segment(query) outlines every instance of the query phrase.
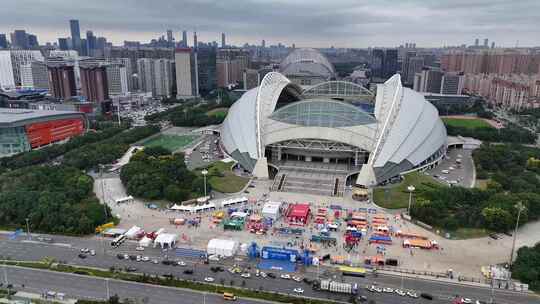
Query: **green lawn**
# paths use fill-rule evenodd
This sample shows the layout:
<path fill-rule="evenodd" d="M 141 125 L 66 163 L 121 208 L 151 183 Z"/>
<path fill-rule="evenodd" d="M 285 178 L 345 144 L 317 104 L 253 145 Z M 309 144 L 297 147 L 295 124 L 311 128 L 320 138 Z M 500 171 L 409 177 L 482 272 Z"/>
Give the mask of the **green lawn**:
<path fill-rule="evenodd" d="M 208 182 L 214 190 L 224 193 L 233 193 L 241 191 L 245 186 L 249 180 L 248 178 L 238 176 L 233 173 L 230 169 L 233 163 L 232 162 L 226 163 L 219 161 L 212 164 L 206 169 L 209 171 L 208 178 Z M 200 170 L 198 170 L 196 174 L 200 174 Z"/>
<path fill-rule="evenodd" d="M 455 231 L 451 232 L 449 232 L 452 240 L 453 239 L 468 239 L 485 237 L 485 236 L 489 235 L 490 231 L 480 228 L 460 228 Z"/>
<path fill-rule="evenodd" d="M 151 147 L 160 146 L 167 149 L 172 152 L 184 147 L 193 142 L 199 136 L 191 135 L 173 135 L 161 134 L 141 143 L 146 147 Z"/>
<path fill-rule="evenodd" d="M 212 110 L 207 112 L 207 115 L 210 116 L 214 116 L 219 118 L 223 118 L 227 115 L 228 111 L 228 108 L 216 108 Z"/>
<path fill-rule="evenodd" d="M 443 118 L 444 123 L 447 125 L 455 127 L 459 127 L 472 129 L 483 128 L 493 128 L 490 124 L 485 121 L 481 119 L 470 119 L 450 118 Z"/>
<path fill-rule="evenodd" d="M 381 187 L 374 189 L 374 202 L 378 205 L 385 208 L 391 209 L 408 208 L 409 193 L 406 188 L 411 185 L 418 189 L 423 184 L 429 184 L 438 185 L 438 183 L 431 177 L 418 172 L 413 172 L 404 176 L 404 181 L 396 185 Z"/>

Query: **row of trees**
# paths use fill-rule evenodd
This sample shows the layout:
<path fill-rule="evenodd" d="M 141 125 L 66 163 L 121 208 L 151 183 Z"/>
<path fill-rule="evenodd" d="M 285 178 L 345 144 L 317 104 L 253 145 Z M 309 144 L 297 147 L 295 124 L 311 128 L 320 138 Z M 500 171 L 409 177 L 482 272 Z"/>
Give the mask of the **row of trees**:
<path fill-rule="evenodd" d="M 93 179 L 76 168 L 64 166 L 32 166 L 0 175 L 0 222 L 4 226 L 10 228 L 25 227 L 27 217 L 29 220 L 30 228 L 34 231 L 77 235 L 93 233 L 95 227 L 112 219 L 108 207 L 105 215 L 104 206 L 100 204 L 93 192 Z"/>
<path fill-rule="evenodd" d="M 118 134 L 101 141 L 85 145 L 70 151 L 65 154 L 63 160 L 64 164 L 81 169 L 89 169 L 94 168 L 100 164 L 107 164 L 112 162 L 121 157 L 127 150 L 131 144 L 159 132 L 160 130 L 159 126 L 152 125 L 141 127 L 137 127 Z"/>
<path fill-rule="evenodd" d="M 119 133 L 125 130 L 125 128 L 111 127 L 98 132 L 89 132 L 83 135 L 71 138 L 67 143 L 48 146 L 38 150 L 34 150 L 18 154 L 13 156 L 0 159 L 0 166 L 4 169 L 15 169 L 22 168 L 27 166 L 40 164 L 54 159 L 68 152 L 91 143 L 95 143 L 110 138 Z"/>
<path fill-rule="evenodd" d="M 524 283 L 529 284 L 529 288 L 536 291 L 540 291 L 540 242 L 533 247 L 529 247 L 525 246 L 520 248 L 517 252 L 517 256 L 515 261 L 512 266 L 512 276 L 517 279 Z"/>
<path fill-rule="evenodd" d="M 514 205 L 520 200 L 527 209 L 521 215 L 520 224 L 540 219 L 540 181 L 535 173 L 527 170 L 527 158 L 540 155 L 540 149 L 526 147 L 515 145 L 503 145 L 483 144 L 473 155 L 478 172 L 479 178 L 490 178 L 486 189 L 469 189 L 461 187 L 443 187 L 428 185 L 420 186 L 417 192 L 417 201 L 411 212 L 412 216 L 432 225 L 450 230 L 455 230 L 460 227 L 479 228 L 484 228 L 495 231 L 508 231 L 513 227 L 518 212 Z"/>
<path fill-rule="evenodd" d="M 206 114 L 207 112 L 217 108 L 228 108 L 234 103 L 235 99 L 226 94 L 222 96 L 222 102 L 218 104 L 214 99 L 203 104 L 197 101 L 190 101 L 169 109 L 163 112 L 146 115 L 145 120 L 149 122 L 157 122 L 165 120 L 169 120 L 174 126 L 193 126 L 197 127 L 215 124 L 219 124 L 223 121 L 224 117 L 218 117 Z"/>
<path fill-rule="evenodd" d="M 134 155 L 128 164 L 122 167 L 120 177 L 123 184 L 126 187 L 128 194 L 147 199 L 165 199 L 172 202 L 179 202 L 194 196 L 201 196 L 204 192 L 204 182 L 202 178 L 197 176 L 186 168 L 183 154 L 172 154 L 167 150 L 161 147 L 148 147 Z"/>
<path fill-rule="evenodd" d="M 536 134 L 533 133 L 525 129 L 511 125 L 501 129 L 489 128 L 471 128 L 446 125 L 448 135 L 453 136 L 473 137 L 482 141 L 497 142 L 502 142 L 517 143 L 530 144 L 536 142 Z"/>

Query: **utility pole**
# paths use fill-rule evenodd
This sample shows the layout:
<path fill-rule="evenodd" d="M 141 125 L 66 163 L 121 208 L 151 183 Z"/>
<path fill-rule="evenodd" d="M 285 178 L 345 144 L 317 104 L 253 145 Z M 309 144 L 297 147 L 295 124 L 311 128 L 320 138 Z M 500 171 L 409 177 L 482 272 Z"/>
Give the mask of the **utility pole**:
<path fill-rule="evenodd" d="M 110 293 L 109 282 L 109 278 L 105 278 L 106 286 L 106 296 L 107 302 L 110 298 Z"/>
<path fill-rule="evenodd" d="M 4 283 L 7 287 L 8 283 L 7 268 L 7 266 L 4 262 L 3 266 L 5 267 L 3 267 L 4 277 Z"/>
<path fill-rule="evenodd" d="M 206 169 L 201 172 L 203 176 L 204 180 L 204 195 L 206 198 L 207 194 L 206 178 L 206 176 L 208 173 L 208 172 Z"/>
<path fill-rule="evenodd" d="M 409 201 L 408 206 L 407 213 L 410 217 L 410 212 L 412 200 L 412 195 L 415 190 L 415 187 L 412 185 L 411 185 L 407 187 L 407 189 L 409 192 Z"/>
<path fill-rule="evenodd" d="M 29 218 L 24 219 L 26 220 L 27 232 L 27 237 L 30 241 L 31 239 L 31 237 L 29 225 Z"/>
<path fill-rule="evenodd" d="M 518 229 L 519 223 L 520 215 L 522 211 L 526 210 L 526 207 L 521 203 L 523 202 L 519 201 L 518 202 L 515 206 L 515 207 L 518 211 L 518 212 L 515 229 L 514 232 L 512 245 L 510 257 L 509 262 L 509 269 L 512 265 L 513 261 L 513 257 L 515 248 L 515 244 L 517 236 Z"/>

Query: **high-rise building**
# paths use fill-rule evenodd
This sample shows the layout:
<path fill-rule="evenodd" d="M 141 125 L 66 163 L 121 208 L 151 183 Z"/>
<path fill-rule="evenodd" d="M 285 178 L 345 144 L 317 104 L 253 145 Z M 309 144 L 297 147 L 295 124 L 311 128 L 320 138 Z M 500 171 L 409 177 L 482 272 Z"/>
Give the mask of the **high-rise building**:
<path fill-rule="evenodd" d="M 443 73 L 439 69 L 433 68 L 424 67 L 421 72 L 416 74 L 413 87 L 414 90 L 420 92 L 432 93 L 439 94 L 441 90 L 441 85 Z"/>
<path fill-rule="evenodd" d="M 95 36 L 94 35 L 92 31 L 87 31 L 86 34 L 86 52 L 88 55 L 89 56 L 95 56 L 95 52 L 97 45 L 97 37 Z"/>
<path fill-rule="evenodd" d="M 195 69 L 196 56 L 196 52 L 194 52 L 189 48 L 177 48 L 175 51 L 176 84 L 177 90 L 177 98 L 187 98 L 199 95 L 198 94 L 197 89 L 198 84 L 197 83 Z"/>
<path fill-rule="evenodd" d="M 173 46 L 174 44 L 173 31 L 169 29 L 168 29 L 166 33 L 167 33 L 167 41 L 169 46 Z"/>
<path fill-rule="evenodd" d="M 64 51 L 69 49 L 68 42 L 68 38 L 58 38 L 58 45 L 59 49 Z"/>
<path fill-rule="evenodd" d="M 197 32 L 194 32 L 193 39 L 193 48 L 195 52 L 196 52 L 196 51 L 198 47 L 198 45 Z"/>
<path fill-rule="evenodd" d="M 6 34 L 0 34 L 0 49 L 4 49 L 8 48 L 8 44 Z"/>
<path fill-rule="evenodd" d="M 38 49 L 39 47 L 39 43 L 36 35 L 32 34 L 28 34 L 27 38 L 28 40 L 28 48 L 31 49 Z"/>
<path fill-rule="evenodd" d="M 398 71 L 398 49 L 388 49 L 384 50 L 380 49 L 374 49 L 372 52 L 371 68 L 372 72 L 372 77 L 378 78 L 379 80 L 383 80 L 389 78 L 393 75 Z"/>
<path fill-rule="evenodd" d="M 11 55 L 11 51 L 7 50 L 0 50 L 0 88 L 11 89 L 15 88 L 15 82 L 13 72 L 13 67 Z"/>
<path fill-rule="evenodd" d="M 461 73 L 444 73 L 441 80 L 441 84 L 440 93 L 442 94 L 457 95 L 461 95 L 463 90 L 464 84 L 464 75 Z"/>
<path fill-rule="evenodd" d="M 47 58 L 47 63 L 52 62 L 62 63 L 72 65 L 74 70 L 75 78 L 76 88 L 81 88 L 80 79 L 80 73 L 79 62 L 80 58 L 78 52 L 74 50 L 61 51 L 59 50 L 51 50 L 49 54 L 49 58 Z"/>
<path fill-rule="evenodd" d="M 138 81 L 137 69 L 133 67 L 129 58 L 107 58 L 106 61 L 112 66 L 116 65 L 123 66 L 123 70 L 125 70 L 127 85 L 127 92 L 134 92 L 138 87 L 137 79 Z M 109 85 L 109 90 L 111 93 L 111 85 Z M 110 76 L 109 79 L 110 81 Z"/>
<path fill-rule="evenodd" d="M 123 95 L 129 92 L 128 85 L 128 76 L 126 68 L 123 64 L 119 63 L 111 63 L 106 65 L 106 69 L 108 85 L 109 95 Z"/>
<path fill-rule="evenodd" d="M 78 51 L 81 52 L 81 40 L 80 31 L 79 20 L 70 20 L 69 23 L 70 23 L 70 27 L 72 44 L 73 49 Z"/>
<path fill-rule="evenodd" d="M 182 43 L 181 47 L 186 48 L 188 47 L 187 35 L 187 31 L 185 30 L 183 30 L 182 35 Z"/>
<path fill-rule="evenodd" d="M 10 50 L 11 58 L 13 69 L 13 73 L 16 86 L 22 84 L 20 75 L 21 65 L 28 64 L 34 61 L 44 61 L 44 58 L 40 51 L 34 50 Z"/>
<path fill-rule="evenodd" d="M 466 52 L 452 52 L 441 56 L 441 67 L 444 71 L 453 72 L 463 72 L 466 74 L 536 74 L 540 73 L 539 67 L 540 65 L 540 54 L 517 52 L 512 52 L 493 50 L 488 51 Z"/>
<path fill-rule="evenodd" d="M 384 54 L 384 50 L 380 49 L 374 49 L 372 52 L 370 65 L 371 69 L 371 75 L 373 78 L 377 78 L 381 79 L 384 77 L 383 72 Z"/>
<path fill-rule="evenodd" d="M 473 46 L 478 47 L 479 45 L 479 38 L 476 38 L 475 41 L 475 45 Z"/>
<path fill-rule="evenodd" d="M 80 48 L 79 55 L 84 56 L 89 56 L 88 51 L 87 44 L 87 40 L 85 39 L 81 39 L 80 42 Z"/>
<path fill-rule="evenodd" d="M 34 61 L 28 64 L 21 65 L 21 78 L 22 86 L 35 89 L 49 89 L 49 83 L 48 79 L 47 66 L 45 62 L 38 61 Z"/>
<path fill-rule="evenodd" d="M 138 87 L 142 92 L 154 92 L 154 68 L 153 59 L 147 58 L 142 58 L 137 60 L 137 65 Z"/>
<path fill-rule="evenodd" d="M 249 90 L 256 87 L 260 85 L 260 79 L 261 81 L 260 75 L 258 71 L 254 69 L 245 69 L 243 75 L 243 83 L 244 87 L 242 88 L 245 90 Z"/>
<path fill-rule="evenodd" d="M 221 33 L 221 48 L 225 48 L 226 46 L 226 40 L 225 33 Z"/>
<path fill-rule="evenodd" d="M 263 39 L 261 44 L 262 48 L 265 48 L 266 46 L 265 40 Z"/>
<path fill-rule="evenodd" d="M 48 64 L 48 76 L 50 92 L 52 96 L 64 100 L 76 95 L 76 89 L 74 68 L 73 65 L 64 64 L 60 63 L 61 64 Z"/>
<path fill-rule="evenodd" d="M 80 69 L 81 77 L 81 95 L 85 97 L 87 101 L 98 103 L 102 103 L 109 100 L 109 92 L 107 74 L 105 65 L 81 65 Z"/>
<path fill-rule="evenodd" d="M 202 47 L 197 50 L 197 62 L 198 82 L 199 94 L 204 95 L 217 88 L 216 61 L 216 47 Z"/>
<path fill-rule="evenodd" d="M 11 42 L 12 48 L 20 49 L 25 50 L 29 48 L 28 37 L 28 35 L 25 30 L 15 30 L 11 35 Z"/>
<path fill-rule="evenodd" d="M 489 41 L 487 37 L 486 39 L 485 37 L 484 42 L 483 44 L 484 48 L 488 48 L 489 44 Z"/>
<path fill-rule="evenodd" d="M 495 47 L 495 42 L 492 41 L 491 45 L 491 49 L 494 49 Z"/>
<path fill-rule="evenodd" d="M 229 48 L 224 49 L 219 49 L 217 52 L 216 67 L 217 65 L 217 81 L 218 87 L 226 87 L 232 84 L 240 83 L 243 79 L 243 71 L 249 67 L 249 53 L 241 49 Z"/>
<path fill-rule="evenodd" d="M 173 64 L 171 60 L 165 59 L 155 59 L 154 62 L 154 72 L 153 79 L 154 83 L 152 93 L 153 91 L 153 96 L 161 96 L 170 97 L 172 93 L 173 79 Z"/>
<path fill-rule="evenodd" d="M 414 56 L 416 57 L 409 58 L 408 68 L 407 72 L 406 83 L 409 84 L 413 84 L 414 82 L 415 75 L 420 72 L 421 72 L 424 65 L 424 58 L 420 56 Z"/>

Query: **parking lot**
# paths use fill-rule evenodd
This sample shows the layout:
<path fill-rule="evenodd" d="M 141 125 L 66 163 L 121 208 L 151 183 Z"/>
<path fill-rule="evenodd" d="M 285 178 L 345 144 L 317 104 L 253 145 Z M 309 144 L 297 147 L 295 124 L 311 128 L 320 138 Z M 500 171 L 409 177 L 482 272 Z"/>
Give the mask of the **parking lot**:
<path fill-rule="evenodd" d="M 449 149 L 447 153 L 447 157 L 444 158 L 438 166 L 430 170 L 427 170 L 426 173 L 437 179 L 440 182 L 449 185 L 453 185 L 465 187 L 474 187 L 475 181 L 474 164 L 472 158 L 472 150 L 456 149 Z"/>

